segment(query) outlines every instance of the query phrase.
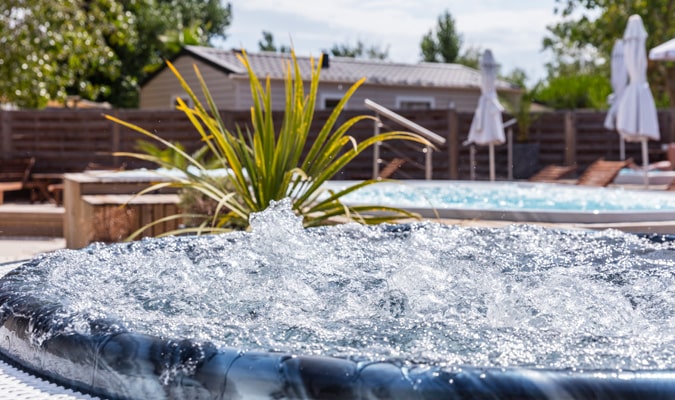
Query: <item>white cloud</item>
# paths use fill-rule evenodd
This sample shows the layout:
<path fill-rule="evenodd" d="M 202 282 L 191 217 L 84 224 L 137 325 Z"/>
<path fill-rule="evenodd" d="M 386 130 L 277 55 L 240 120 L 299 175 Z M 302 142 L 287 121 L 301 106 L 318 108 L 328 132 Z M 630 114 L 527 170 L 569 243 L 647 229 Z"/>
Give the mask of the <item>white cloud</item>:
<path fill-rule="evenodd" d="M 290 44 L 291 38 L 297 52 L 303 54 L 316 54 L 337 44 L 349 43 L 354 45 L 359 39 L 367 44 L 389 49 L 390 58 L 395 61 L 406 62 L 417 62 L 420 58 L 420 42 L 424 34 L 436 26 L 438 17 L 447 9 L 455 20 L 458 32 L 463 35 L 464 45 L 483 49 L 490 48 L 502 65 L 502 72 L 508 72 L 517 66 L 523 69 L 532 77 L 541 78 L 544 70 L 543 66 L 547 59 L 540 51 L 543 37 L 546 33 L 546 26 L 555 22 L 557 18 L 553 13 L 554 1 L 526 0 L 515 2 L 506 2 L 499 0 L 416 0 L 344 0 L 322 1 L 294 0 L 233 0 L 233 21 L 225 47 L 245 47 L 251 50 L 257 50 L 257 43 L 262 37 L 263 29 L 273 33 L 277 45 Z"/>

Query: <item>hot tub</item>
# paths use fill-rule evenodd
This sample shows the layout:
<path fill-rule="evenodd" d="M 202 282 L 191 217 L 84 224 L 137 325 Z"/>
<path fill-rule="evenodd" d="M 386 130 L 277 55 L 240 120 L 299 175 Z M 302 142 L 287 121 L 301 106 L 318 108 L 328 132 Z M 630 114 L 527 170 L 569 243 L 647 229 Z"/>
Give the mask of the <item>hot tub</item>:
<path fill-rule="evenodd" d="M 35 258 L 0 279 L 0 355 L 14 364 L 51 380 L 93 394 L 122 399 L 258 399 L 281 398 L 314 399 L 420 399 L 443 398 L 556 399 L 654 399 L 675 397 L 675 293 L 675 245 L 669 236 L 642 237 L 613 231 L 597 232 L 555 230 L 523 225 L 503 228 L 467 228 L 428 223 L 366 227 L 354 224 L 308 229 L 293 215 L 287 202 L 254 217 L 253 231 L 214 236 L 149 239 L 128 244 L 93 245 L 81 250 L 62 250 Z"/>

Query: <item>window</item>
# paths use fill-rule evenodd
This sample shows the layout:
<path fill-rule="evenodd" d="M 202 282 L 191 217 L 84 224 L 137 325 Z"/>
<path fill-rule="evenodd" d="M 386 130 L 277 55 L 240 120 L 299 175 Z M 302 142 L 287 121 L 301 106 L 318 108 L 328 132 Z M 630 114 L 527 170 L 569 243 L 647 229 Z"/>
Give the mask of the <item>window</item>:
<path fill-rule="evenodd" d="M 319 101 L 318 108 L 325 110 L 333 110 L 342 99 L 343 94 L 339 93 L 324 93 L 319 95 Z"/>
<path fill-rule="evenodd" d="M 334 109 L 338 104 L 340 100 L 341 99 L 331 98 L 325 98 L 324 101 L 323 108 L 326 109 Z"/>
<path fill-rule="evenodd" d="M 429 96 L 398 96 L 396 99 L 396 105 L 397 109 L 406 110 L 429 110 L 434 108 L 434 98 Z"/>
<path fill-rule="evenodd" d="M 179 105 L 178 100 L 179 98 L 186 104 L 190 107 L 192 107 L 193 106 L 191 98 L 186 94 L 182 94 L 184 95 L 176 95 L 172 96 L 171 101 L 170 108 L 174 109 Z"/>

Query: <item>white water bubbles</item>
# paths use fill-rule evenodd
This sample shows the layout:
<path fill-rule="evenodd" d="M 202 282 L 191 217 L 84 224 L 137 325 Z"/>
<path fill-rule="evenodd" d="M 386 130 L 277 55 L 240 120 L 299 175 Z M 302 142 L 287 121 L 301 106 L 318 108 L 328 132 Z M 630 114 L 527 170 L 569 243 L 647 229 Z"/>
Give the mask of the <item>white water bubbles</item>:
<path fill-rule="evenodd" d="M 292 212 L 290 201 L 281 201 L 251 219 L 252 231 L 213 236 L 148 239 L 134 243 L 109 246 L 97 245 L 78 251 L 61 251 L 35 260 L 13 279 L 33 296 L 62 304 L 65 311 L 79 316 L 74 319 L 111 318 L 129 330 L 168 338 L 201 340 L 244 350 L 277 350 L 301 354 L 330 355 L 362 360 L 400 359 L 439 365 L 510 366 L 598 369 L 675 369 L 675 246 L 615 231 L 595 232 L 555 230 L 523 225 L 500 228 L 469 228 L 428 223 L 368 227 L 356 224 L 303 229 L 301 219 Z M 85 324 L 73 323 L 74 330 Z"/>

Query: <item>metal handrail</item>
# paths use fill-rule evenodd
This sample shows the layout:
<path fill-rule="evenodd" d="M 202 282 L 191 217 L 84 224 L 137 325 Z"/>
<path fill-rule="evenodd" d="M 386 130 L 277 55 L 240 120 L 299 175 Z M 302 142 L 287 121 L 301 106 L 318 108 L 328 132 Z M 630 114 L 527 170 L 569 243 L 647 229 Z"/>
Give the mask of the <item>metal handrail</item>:
<path fill-rule="evenodd" d="M 445 144 L 446 139 L 439 135 L 400 115 L 376 103 L 369 99 L 364 99 L 365 106 L 376 113 L 376 118 L 374 130 L 374 135 L 378 135 L 383 125 L 379 116 L 385 117 L 420 135 L 431 142 L 438 144 Z M 422 150 L 425 155 L 425 180 L 431 180 L 432 176 L 432 155 L 433 147 L 427 144 Z M 373 179 L 377 179 L 379 175 L 380 153 L 380 142 L 374 144 L 373 175 Z"/>
<path fill-rule="evenodd" d="M 376 103 L 369 99 L 365 99 L 364 102 L 366 107 L 376 112 L 376 113 L 386 117 L 412 131 L 423 136 L 427 139 L 438 144 L 445 144 L 446 139 L 439 135 L 400 115 Z"/>

